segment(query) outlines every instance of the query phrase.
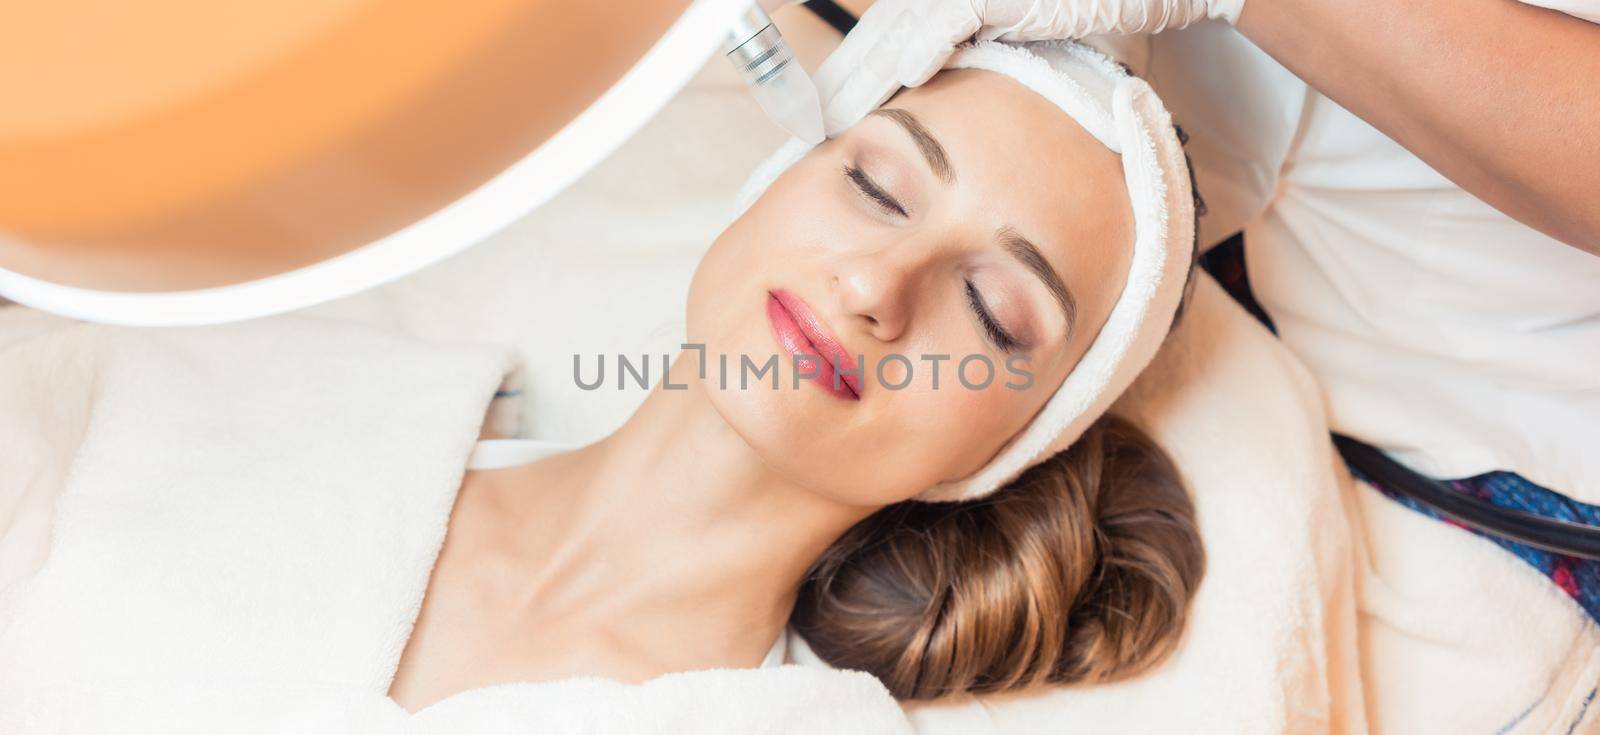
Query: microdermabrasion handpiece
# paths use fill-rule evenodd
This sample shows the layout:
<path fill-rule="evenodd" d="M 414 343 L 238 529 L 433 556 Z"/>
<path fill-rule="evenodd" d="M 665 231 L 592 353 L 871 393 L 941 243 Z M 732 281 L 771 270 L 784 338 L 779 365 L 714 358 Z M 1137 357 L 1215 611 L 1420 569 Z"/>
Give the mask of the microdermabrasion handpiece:
<path fill-rule="evenodd" d="M 825 137 L 821 108 L 815 86 L 793 55 L 780 33 L 759 5 L 752 4 L 739 18 L 726 40 L 726 56 L 731 60 L 765 112 L 780 125 L 798 137 L 812 144 L 820 143 Z"/>

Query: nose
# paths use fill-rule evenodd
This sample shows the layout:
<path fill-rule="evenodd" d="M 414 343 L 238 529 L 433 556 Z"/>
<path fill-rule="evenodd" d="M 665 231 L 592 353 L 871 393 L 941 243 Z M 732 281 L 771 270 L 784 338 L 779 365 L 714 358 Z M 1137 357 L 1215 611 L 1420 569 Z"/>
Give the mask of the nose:
<path fill-rule="evenodd" d="M 911 321 L 916 290 L 915 283 L 931 261 L 933 249 L 910 242 L 900 242 L 868 252 L 857 252 L 844 256 L 836 263 L 832 279 L 832 287 L 840 307 L 854 326 L 883 342 L 892 342 L 904 334 Z"/>

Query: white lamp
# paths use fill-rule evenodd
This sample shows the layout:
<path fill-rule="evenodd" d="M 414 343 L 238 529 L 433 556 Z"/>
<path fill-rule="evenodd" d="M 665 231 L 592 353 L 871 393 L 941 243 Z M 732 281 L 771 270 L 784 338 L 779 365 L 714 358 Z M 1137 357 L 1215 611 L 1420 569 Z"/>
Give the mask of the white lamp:
<path fill-rule="evenodd" d="M 751 0 L 670 0 L 665 2 L 358 0 L 151 0 L 135 4 L 60 0 L 28 6 L 0 32 L 0 116 L 0 296 L 44 310 L 91 321 L 135 325 L 205 324 L 265 316 L 344 296 L 406 275 L 477 243 L 559 193 L 633 134 L 689 81 Z"/>

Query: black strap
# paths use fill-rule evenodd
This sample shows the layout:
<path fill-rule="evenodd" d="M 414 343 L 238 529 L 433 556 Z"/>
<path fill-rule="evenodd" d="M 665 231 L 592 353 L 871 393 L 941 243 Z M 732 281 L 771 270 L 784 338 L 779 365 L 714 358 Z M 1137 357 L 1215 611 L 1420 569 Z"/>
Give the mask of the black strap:
<path fill-rule="evenodd" d="M 832 0 L 808 0 L 804 6 L 843 35 L 848 34 L 856 24 L 858 18 Z"/>
<path fill-rule="evenodd" d="M 1391 491 L 1410 498 L 1474 529 L 1554 553 L 1600 561 L 1600 527 L 1558 520 L 1503 507 L 1457 492 L 1440 482 L 1421 475 L 1398 463 L 1376 448 L 1344 435 L 1333 434 L 1336 448 L 1349 466 Z"/>

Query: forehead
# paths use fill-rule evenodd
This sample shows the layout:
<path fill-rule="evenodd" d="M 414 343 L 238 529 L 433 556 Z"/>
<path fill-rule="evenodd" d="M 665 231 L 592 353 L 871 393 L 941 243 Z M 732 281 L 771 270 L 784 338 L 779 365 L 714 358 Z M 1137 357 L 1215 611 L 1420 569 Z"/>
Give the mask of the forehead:
<path fill-rule="evenodd" d="M 1119 267 L 1131 252 L 1133 237 L 1132 212 L 1123 177 L 1121 159 L 1048 100 L 1008 77 L 980 69 L 943 71 L 926 85 L 902 92 L 884 106 L 911 111 L 945 147 L 957 176 L 955 196 L 964 201 L 966 214 L 996 227 L 1010 226 L 1035 242 L 1072 288 L 1081 295 L 1111 277 L 1120 284 Z"/>

